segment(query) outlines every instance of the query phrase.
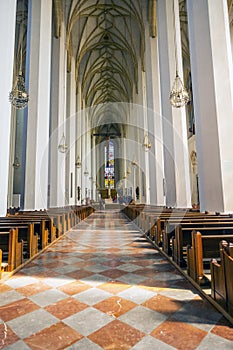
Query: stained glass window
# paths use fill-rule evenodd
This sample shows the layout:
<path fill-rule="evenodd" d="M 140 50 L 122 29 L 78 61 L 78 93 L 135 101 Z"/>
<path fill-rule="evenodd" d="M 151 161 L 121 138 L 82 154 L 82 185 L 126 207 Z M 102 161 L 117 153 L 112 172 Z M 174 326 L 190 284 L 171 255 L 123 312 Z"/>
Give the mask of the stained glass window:
<path fill-rule="evenodd" d="M 108 140 L 105 146 L 105 170 L 104 174 L 105 178 L 105 188 L 114 188 L 114 145 L 112 141 Z"/>

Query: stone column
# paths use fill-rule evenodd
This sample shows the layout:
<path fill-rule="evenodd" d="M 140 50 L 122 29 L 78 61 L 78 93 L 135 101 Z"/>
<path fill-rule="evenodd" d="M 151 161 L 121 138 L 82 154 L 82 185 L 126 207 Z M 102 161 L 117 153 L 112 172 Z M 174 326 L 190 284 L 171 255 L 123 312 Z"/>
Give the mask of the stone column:
<path fill-rule="evenodd" d="M 199 186 L 200 210 L 226 212 L 233 212 L 233 167 L 232 146 L 233 124 L 233 79 L 232 58 L 227 1 L 188 0 L 187 4 L 190 46 L 194 106 L 196 126 L 196 137 Z"/>
<path fill-rule="evenodd" d="M 147 100 L 147 130 L 144 131 L 149 135 L 149 137 L 151 144 L 151 148 L 148 153 L 149 159 L 149 173 L 151 174 L 150 179 L 150 203 L 157 205 L 164 205 L 163 180 L 164 176 L 163 161 L 162 120 L 161 112 L 160 89 L 159 71 L 158 52 L 158 37 L 151 38 L 149 34 L 149 25 L 146 28 L 146 47 L 145 56 L 146 66 L 146 78 Z"/>
<path fill-rule="evenodd" d="M 62 134 L 66 132 L 65 124 L 66 116 L 66 59 L 65 36 L 65 28 L 64 23 L 62 23 L 61 30 L 61 36 L 58 38 L 53 37 L 52 65 L 51 96 L 51 124 L 50 147 L 50 206 L 52 207 L 65 206 L 65 170 L 66 164 L 65 160 L 66 156 L 65 153 L 60 153 L 58 150 L 58 146 L 61 140 Z"/>
<path fill-rule="evenodd" d="M 30 40 L 29 76 L 29 91 L 30 99 L 28 107 L 27 138 L 26 158 L 25 181 L 25 185 L 24 208 L 30 210 L 47 208 L 48 176 L 49 135 L 50 96 L 51 42 L 52 10 L 52 0 L 40 0 L 31 2 Z"/>
<path fill-rule="evenodd" d="M 68 204 L 71 205 L 75 204 L 75 171 L 76 173 L 75 164 L 75 152 L 76 130 L 76 117 L 75 113 L 76 105 L 76 98 L 75 91 L 76 93 L 75 80 L 75 61 L 73 57 L 71 60 L 71 70 L 69 74 L 68 72 L 67 79 L 67 116 L 66 120 L 67 142 L 69 147 L 68 151 L 68 155 L 66 165 L 66 187 L 68 190 Z"/>
<path fill-rule="evenodd" d="M 81 199 L 82 179 L 82 175 L 81 177 L 83 165 L 82 150 L 82 146 L 81 137 L 82 133 L 81 128 L 81 110 L 80 112 L 81 104 L 81 95 L 80 93 L 81 89 L 81 85 L 79 81 L 78 95 L 77 93 L 76 100 L 76 111 L 77 109 L 76 116 L 76 161 L 77 161 L 79 156 L 81 164 L 80 166 L 76 168 L 76 197 L 77 199 L 76 204 L 80 205 L 81 203 Z M 78 190 L 80 198 L 78 200 Z"/>
<path fill-rule="evenodd" d="M 92 168 L 91 175 L 92 179 L 91 182 L 92 196 L 91 196 L 94 201 L 96 201 L 96 170 L 97 166 L 96 161 L 96 154 L 95 137 L 94 139 L 92 135 L 91 140 L 91 170 Z"/>
<path fill-rule="evenodd" d="M 0 52 L 4 53 L 4 58 L 1 63 L 0 68 L 0 74 L 1 78 L 0 83 L 1 109 L 1 122 L 2 134 L 0 140 L 0 149 L 2 150 L 0 160 L 0 184 L 1 182 L 0 191 L 0 216 L 6 215 L 8 205 L 7 201 L 8 191 L 9 163 L 10 135 L 11 107 L 9 100 L 9 93 L 12 89 L 12 88 L 14 57 L 15 31 L 16 7 L 17 0 L 10 1 L 0 1 Z"/>
<path fill-rule="evenodd" d="M 82 194 L 83 204 L 85 203 L 84 199 L 86 199 L 87 189 L 87 175 L 85 175 L 86 170 L 87 171 L 90 172 L 90 169 L 87 168 L 88 164 L 87 163 L 87 156 L 86 129 L 87 122 L 86 119 L 87 117 L 85 107 L 81 112 L 81 140 L 82 148 L 81 146 L 82 154 L 82 170 L 81 174 L 82 184 Z"/>
<path fill-rule="evenodd" d="M 188 150 L 187 137 L 186 116 L 184 108 L 175 108 L 171 107 L 169 99 L 170 91 L 176 75 L 175 52 L 175 42 L 174 38 L 176 38 L 178 72 L 181 77 L 183 76 L 180 32 L 179 16 L 178 9 L 178 0 L 174 0 L 175 8 L 173 12 L 173 1 L 169 0 L 157 0 L 158 28 L 159 59 L 160 67 L 161 99 L 161 105 L 163 132 L 164 166 L 166 189 L 166 205 L 170 207 L 182 207 L 186 208 L 191 206 L 190 177 L 189 171 Z M 176 32 L 174 37 L 174 27 Z"/>

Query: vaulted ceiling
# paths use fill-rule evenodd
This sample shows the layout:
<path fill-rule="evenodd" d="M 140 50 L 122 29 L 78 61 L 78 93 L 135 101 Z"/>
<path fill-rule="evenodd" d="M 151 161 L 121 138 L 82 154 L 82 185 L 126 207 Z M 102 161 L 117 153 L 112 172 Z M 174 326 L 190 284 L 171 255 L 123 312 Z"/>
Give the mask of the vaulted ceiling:
<path fill-rule="evenodd" d="M 63 22 L 66 28 L 66 46 L 68 55 L 67 66 L 69 72 L 71 68 L 71 57 L 75 58 L 76 89 L 80 94 L 85 108 L 96 106 L 110 102 L 132 102 L 133 94 L 138 92 L 138 77 L 140 69 L 145 70 L 145 28 L 149 24 L 149 34 L 152 38 L 157 36 L 156 19 L 156 0 L 53 0 L 54 36 L 60 37 Z M 17 19 L 18 33 L 22 33 L 21 27 L 24 26 L 24 33 L 15 39 L 18 43 L 17 56 L 21 54 L 26 58 L 26 33 L 28 0 L 18 0 Z M 187 22 L 186 0 L 179 0 L 183 59 L 189 62 L 189 46 Z M 230 20 L 233 20 L 233 0 L 227 0 Z"/>
<path fill-rule="evenodd" d="M 133 93 L 138 91 L 138 72 L 139 68 L 144 70 L 145 36 L 143 13 L 142 9 L 146 8 L 145 13 L 150 13 L 150 21 L 152 25 L 156 16 L 155 11 L 156 0 L 67 0 L 62 2 L 65 6 L 65 20 L 67 32 L 68 66 L 68 71 L 70 68 L 71 56 L 75 57 L 77 90 L 81 93 L 82 99 L 85 103 L 85 107 L 97 105 L 108 102 L 131 102 Z M 62 16 L 59 5 L 59 0 L 54 1 L 57 14 L 56 33 L 59 36 L 61 17 Z M 153 20 L 151 17 L 153 13 Z"/>

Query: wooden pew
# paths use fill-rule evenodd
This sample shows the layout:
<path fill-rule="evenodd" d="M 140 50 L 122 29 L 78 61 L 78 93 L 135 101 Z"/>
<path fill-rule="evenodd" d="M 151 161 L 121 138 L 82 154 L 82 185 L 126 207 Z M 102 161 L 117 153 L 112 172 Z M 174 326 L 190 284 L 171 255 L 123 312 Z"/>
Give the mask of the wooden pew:
<path fill-rule="evenodd" d="M 29 223 L 9 222 L 8 225 L 4 222 L 0 222 L 0 232 L 8 231 L 12 228 L 16 228 L 18 233 L 18 239 L 24 241 L 23 257 L 26 259 L 29 258 L 33 257 L 34 255 L 38 253 L 39 247 L 39 238 L 38 233 L 35 232 L 34 223 Z"/>
<path fill-rule="evenodd" d="M 207 235 L 203 236 L 200 232 L 194 230 L 191 232 L 192 238 L 192 245 L 187 247 L 187 272 L 190 277 L 197 283 L 202 286 L 206 285 L 210 285 L 210 280 L 203 271 L 210 270 L 210 264 L 212 259 L 216 259 L 216 260 L 220 258 L 220 253 L 219 246 L 220 242 L 226 238 L 232 242 L 233 242 L 233 235 L 226 235 L 228 236 L 220 235 Z"/>
<path fill-rule="evenodd" d="M 172 224 L 167 224 L 164 229 L 162 233 L 162 245 L 165 252 L 169 255 L 171 255 L 172 251 L 171 246 L 171 239 L 177 235 L 176 231 L 182 229 L 180 228 L 186 229 L 190 229 L 197 230 L 202 228 L 221 227 L 229 228 L 233 228 L 233 220 L 229 221 L 229 217 L 228 219 L 224 218 L 220 220 L 219 218 L 204 219 L 200 218 L 195 218 L 191 220 L 189 219 L 191 218 L 184 218 L 184 219 L 176 223 L 176 225 Z"/>
<path fill-rule="evenodd" d="M 0 257 L 1 265 L 0 278 L 3 266 L 7 265 L 7 271 L 10 272 L 22 264 L 24 259 L 30 259 L 41 250 L 46 248 L 47 246 L 80 221 L 84 219 L 94 211 L 93 207 L 83 206 L 73 206 L 75 207 L 54 208 L 42 211 L 32 211 L 18 212 L 13 215 L 9 214 L 5 217 L 0 217 Z"/>
<path fill-rule="evenodd" d="M 0 224 L 6 223 L 7 224 L 16 226 L 17 225 L 24 224 L 28 224 L 32 223 L 34 226 L 35 233 L 39 234 L 38 235 L 39 250 L 45 248 L 51 240 L 52 235 L 53 233 L 53 229 L 52 225 L 51 220 L 47 215 L 39 214 L 34 215 L 31 213 L 24 214 L 20 213 L 19 215 L 0 218 Z"/>
<path fill-rule="evenodd" d="M 221 215 L 221 216 L 214 214 L 215 215 L 209 214 L 194 212 L 195 213 L 189 212 L 188 212 L 183 215 L 184 216 L 178 216 L 180 215 L 176 213 L 172 213 L 171 217 L 163 216 L 164 217 L 158 219 L 156 224 L 157 228 L 157 233 L 158 237 L 157 239 L 160 240 L 161 246 L 163 245 L 164 235 L 164 234 L 171 238 L 173 236 L 174 236 L 175 229 L 178 225 L 185 224 L 190 224 L 201 223 L 203 226 L 205 223 L 214 222 L 232 221 L 233 222 L 232 216 L 228 215 Z M 156 238 L 155 241 L 156 242 Z"/>
<path fill-rule="evenodd" d="M 221 306 L 225 308 L 230 315 L 233 316 L 233 272 L 232 274 L 233 268 L 233 244 L 223 240 L 220 244 L 220 264 L 215 258 L 211 262 L 211 295 L 214 300 L 218 302 Z"/>
<path fill-rule="evenodd" d="M 18 230 L 19 239 L 24 240 L 24 257 L 29 258 L 33 257 L 40 250 L 47 245 L 48 237 L 48 232 L 46 229 L 42 230 L 42 225 L 41 221 L 39 222 L 33 222 L 25 220 L 26 221 L 8 220 L 0 220 L 0 231 L 8 230 L 11 228 L 17 228 Z"/>
<path fill-rule="evenodd" d="M 197 218 L 201 220 L 201 219 L 205 217 L 206 215 L 205 213 L 201 213 L 198 211 L 187 210 L 181 209 L 173 209 L 171 210 L 162 212 L 159 217 L 155 217 L 155 221 L 154 223 L 156 226 L 158 238 L 159 241 L 161 236 L 162 238 L 162 232 L 165 228 L 166 223 L 175 220 L 179 222 L 186 218 L 190 220 Z"/>
<path fill-rule="evenodd" d="M 53 217 L 51 217 L 44 211 L 26 211 L 24 212 L 20 212 L 15 218 L 11 216 L 10 218 L 12 219 L 19 220 L 17 221 L 22 220 L 22 222 L 32 222 L 35 224 L 35 228 L 39 236 L 40 245 L 39 249 L 41 249 L 45 248 L 48 244 L 53 242 L 56 238 L 56 226 L 55 228 Z"/>
<path fill-rule="evenodd" d="M 203 215 L 196 215 L 194 216 L 186 215 L 182 218 L 173 218 L 166 221 L 165 220 L 164 227 L 164 231 L 170 234 L 170 235 L 174 235 L 175 229 L 178 225 L 186 225 L 188 228 L 188 225 L 198 225 L 199 223 L 203 225 L 203 227 L 211 224 L 226 223 L 226 225 L 230 225 L 231 223 L 233 226 L 233 218 L 228 216 L 229 215 L 225 216 L 207 215 L 209 216 Z"/>
<path fill-rule="evenodd" d="M 9 272 L 13 271 L 16 268 L 22 264 L 23 260 L 23 241 L 19 242 L 18 239 L 18 232 L 17 228 L 4 232 L 0 232 L 0 248 L 2 253 L 2 257 L 1 266 L 2 268 L 2 263 L 6 263 L 6 270 Z"/>
<path fill-rule="evenodd" d="M 201 225 L 198 229 L 197 227 L 184 228 L 180 225 L 176 227 L 175 231 L 175 235 L 172 239 L 172 257 L 175 263 L 179 265 L 181 267 L 186 267 L 187 265 L 185 258 L 185 255 L 187 251 L 187 246 L 191 245 L 192 243 L 192 232 L 193 230 L 200 231 L 202 235 L 202 236 L 211 235 L 220 235 L 224 236 L 229 235 L 233 235 L 233 227 L 225 227 L 220 225 L 218 226 L 212 227 L 214 226 L 208 227 L 201 227 Z"/>

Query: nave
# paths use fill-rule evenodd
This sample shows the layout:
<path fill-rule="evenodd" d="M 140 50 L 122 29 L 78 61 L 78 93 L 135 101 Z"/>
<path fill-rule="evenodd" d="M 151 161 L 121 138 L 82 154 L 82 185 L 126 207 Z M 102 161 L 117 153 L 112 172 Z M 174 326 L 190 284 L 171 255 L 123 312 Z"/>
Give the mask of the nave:
<path fill-rule="evenodd" d="M 170 349 L 190 349 L 233 349 L 233 329 L 223 317 L 207 300 L 202 298 L 190 283 L 145 238 L 135 225 L 118 212 L 110 209 L 109 211 L 97 211 L 80 223 L 14 275 L 0 284 L 1 349 L 21 350 L 34 349 L 52 350 L 65 349 L 93 350 L 102 349 Z"/>

